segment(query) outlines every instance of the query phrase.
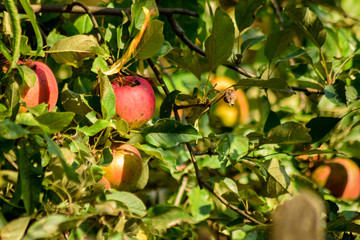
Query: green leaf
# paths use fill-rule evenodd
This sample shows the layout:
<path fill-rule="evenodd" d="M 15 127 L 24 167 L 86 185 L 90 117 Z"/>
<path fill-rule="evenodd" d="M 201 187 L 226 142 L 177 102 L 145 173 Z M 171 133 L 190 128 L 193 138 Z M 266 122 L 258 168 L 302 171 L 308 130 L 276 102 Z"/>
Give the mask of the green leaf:
<path fill-rule="evenodd" d="M 283 194 L 288 193 L 293 193 L 294 191 L 294 187 L 290 179 L 283 166 L 281 166 L 279 160 L 278 160 L 274 158 L 264 164 L 266 170 L 268 174 L 266 181 L 267 186 L 266 187 L 266 195 L 269 197 L 276 197 Z"/>
<path fill-rule="evenodd" d="M 12 49 L 12 59 L 11 63 L 9 67 L 8 74 L 17 64 L 18 60 L 20 56 L 21 38 L 22 29 L 21 27 L 20 16 L 17 9 L 16 2 L 17 1 L 11 0 L 3 0 L 6 10 L 10 16 L 12 36 L 12 43 L 11 41 Z"/>
<path fill-rule="evenodd" d="M 204 189 L 196 188 L 192 188 L 188 193 L 190 209 L 190 212 L 195 222 L 200 222 L 208 218 L 210 215 L 212 211 L 212 202 L 210 199 L 208 191 Z"/>
<path fill-rule="evenodd" d="M 106 200 L 112 200 L 117 201 L 124 205 L 128 209 L 130 213 L 133 213 L 140 216 L 140 217 L 144 217 L 147 213 L 146 211 L 146 207 L 139 197 L 129 192 L 121 192 L 111 189 L 106 195 Z"/>
<path fill-rule="evenodd" d="M 100 89 L 101 107 L 102 115 L 105 120 L 109 120 L 113 117 L 115 116 L 116 108 L 116 99 L 114 91 L 110 82 L 107 76 L 99 72 L 100 82 Z"/>
<path fill-rule="evenodd" d="M 246 78 L 238 81 L 234 86 L 237 87 L 259 87 L 268 89 L 287 90 L 288 88 L 288 84 L 284 80 L 277 78 L 272 78 L 268 80 L 261 80 L 254 78 Z"/>
<path fill-rule="evenodd" d="M 6 139 L 17 139 L 22 137 L 30 133 L 29 131 L 16 124 L 9 119 L 8 118 L 1 122 L 0 125 L 0 136 Z"/>
<path fill-rule="evenodd" d="M 265 55 L 269 61 L 271 63 L 275 58 L 280 56 L 287 48 L 289 44 L 292 40 L 292 34 L 290 30 L 286 30 L 282 31 L 272 32 L 268 37 L 265 46 Z"/>
<path fill-rule="evenodd" d="M 100 47 L 96 39 L 93 35 L 75 35 L 70 37 L 60 39 L 47 52 L 50 53 L 52 58 L 59 64 L 67 64 L 75 67 L 76 68 L 81 67 L 83 60 L 87 59 L 95 55 L 98 51 Z"/>
<path fill-rule="evenodd" d="M 85 97 L 87 95 L 83 94 L 79 94 L 72 91 L 68 89 L 68 84 L 65 84 L 65 85 L 61 93 L 61 103 L 64 108 L 66 112 L 72 112 L 80 115 L 83 116 L 92 111 L 93 110 Z"/>
<path fill-rule="evenodd" d="M 135 147 L 141 150 L 147 154 L 147 155 L 152 156 L 160 160 L 161 161 L 172 170 L 175 171 L 176 171 L 176 160 L 172 154 L 168 151 L 161 149 L 163 148 L 154 147 L 150 145 L 146 144 L 135 144 Z"/>
<path fill-rule="evenodd" d="M 276 114 L 276 113 L 271 110 L 270 111 L 264 126 L 264 133 L 266 133 L 271 129 L 281 124 L 280 120 Z"/>
<path fill-rule="evenodd" d="M 32 151 L 36 148 L 34 146 L 28 147 L 26 142 L 22 140 L 21 147 L 17 154 L 17 158 L 19 169 L 19 178 L 18 182 L 21 186 L 21 193 L 25 208 L 26 211 L 29 215 L 33 213 L 37 204 L 39 203 L 40 194 L 42 189 L 43 172 L 41 164 L 41 155 L 37 152 L 33 153 Z"/>
<path fill-rule="evenodd" d="M 24 217 L 20 217 L 13 220 L 7 224 L 1 229 L 0 234 L 0 238 L 3 239 L 19 240 L 23 239 L 23 237 L 24 235 L 31 218 L 30 216 L 26 216 Z"/>
<path fill-rule="evenodd" d="M 143 60 L 149 58 L 153 56 L 159 51 L 162 46 L 164 42 L 163 28 L 164 22 L 163 22 L 159 20 L 153 20 L 149 22 L 145 31 L 135 51 L 134 57 Z"/>
<path fill-rule="evenodd" d="M 333 232 L 349 232 L 360 233 L 360 225 L 348 220 L 342 219 L 337 219 L 327 223 L 327 230 Z"/>
<path fill-rule="evenodd" d="M 59 157 L 61 163 L 64 169 L 66 176 L 71 180 L 75 182 L 80 183 L 79 179 L 77 174 L 73 168 L 67 164 L 66 160 L 61 150 L 48 136 L 44 136 L 45 139 L 47 144 L 47 148 L 49 153 L 57 156 L 58 157 Z"/>
<path fill-rule="evenodd" d="M 35 85 L 37 78 L 37 76 L 34 70 L 33 70 L 29 67 L 26 65 L 19 65 L 19 68 L 21 68 L 23 74 L 22 75 L 23 79 L 25 83 L 28 87 L 33 87 Z"/>
<path fill-rule="evenodd" d="M 92 30 L 94 26 L 93 25 L 90 18 L 87 14 L 83 14 L 85 15 L 82 15 L 75 20 L 74 23 L 75 28 L 77 29 L 80 34 L 90 33 Z"/>
<path fill-rule="evenodd" d="M 62 228 L 62 224 L 72 220 L 74 217 L 71 217 L 59 214 L 55 214 L 53 215 L 49 215 L 38 220 L 33 223 L 29 228 L 25 236 L 24 240 L 37 239 L 48 239 L 52 238 L 53 239 L 57 237 L 60 234 L 67 229 Z M 76 226 L 73 223 L 72 227 Z M 80 217 L 75 217 L 75 218 L 79 218 Z"/>
<path fill-rule="evenodd" d="M 267 133 L 265 139 L 261 140 L 261 144 L 286 144 L 305 143 L 309 143 L 312 141 L 311 137 L 308 132 L 310 130 L 299 123 L 295 122 L 287 122 L 273 128 L 268 132 Z"/>
<path fill-rule="evenodd" d="M 208 38 L 205 43 L 205 49 L 206 57 L 210 65 L 210 69 L 216 69 L 217 66 L 223 63 L 225 63 L 232 53 L 232 49 L 234 44 L 235 36 L 235 32 L 234 25 L 231 19 L 228 14 L 219 8 L 218 8 L 215 13 L 214 21 L 211 35 Z"/>
<path fill-rule="evenodd" d="M 219 153 L 219 160 L 221 161 L 225 160 L 228 156 L 233 159 L 237 159 L 239 158 L 248 152 L 249 143 L 248 139 L 240 135 L 236 135 L 231 133 L 227 134 L 221 135 L 216 152 Z"/>
<path fill-rule="evenodd" d="M 89 136 L 93 136 L 98 133 L 102 130 L 108 127 L 116 128 L 115 127 L 110 121 L 100 119 L 99 120 L 90 126 L 86 126 L 81 128 L 78 128 L 78 130 Z"/>
<path fill-rule="evenodd" d="M 325 93 L 325 97 L 335 104 L 347 104 L 346 97 L 346 92 L 345 87 L 346 85 L 344 81 L 340 80 L 336 80 L 334 84 L 332 85 L 327 85 L 324 89 Z"/>
<path fill-rule="evenodd" d="M 190 50 L 183 50 L 179 48 L 173 48 L 166 56 L 165 54 L 165 58 L 177 64 L 179 67 L 192 73 L 193 73 L 199 80 L 201 75 L 202 71 L 198 58 L 192 54 Z"/>
<path fill-rule="evenodd" d="M 312 138 L 312 142 L 316 142 L 320 140 L 332 130 L 337 124 L 341 119 L 342 118 L 326 117 L 318 117 L 311 119 L 306 125 L 306 127 L 310 129 L 309 133 Z"/>
<path fill-rule="evenodd" d="M 309 39 L 319 48 L 323 45 L 326 39 L 326 31 L 322 23 L 318 17 L 312 11 L 307 8 L 299 8 L 287 7 L 286 11 L 288 15 L 295 23 L 300 29 L 308 39 Z"/>
<path fill-rule="evenodd" d="M 58 133 L 70 124 L 72 120 L 75 115 L 75 113 L 67 112 L 48 112 L 37 117 L 36 119 L 40 124 L 41 125 L 47 127 L 48 134 L 49 133 Z"/>
<path fill-rule="evenodd" d="M 42 50 L 43 46 L 43 39 L 34 13 L 30 5 L 30 1 L 26 0 L 20 0 L 20 2 L 22 6 L 25 11 L 28 18 L 29 18 L 35 34 L 37 45 L 36 56 L 39 55 Z"/>
<path fill-rule="evenodd" d="M 93 62 L 92 66 L 91 71 L 97 74 L 99 71 L 104 72 L 108 71 L 109 69 L 109 68 L 106 61 L 103 57 L 99 56 L 98 57 L 97 56 Z"/>
<path fill-rule="evenodd" d="M 174 90 L 166 96 L 161 105 L 160 110 L 160 118 L 170 118 L 171 114 L 172 113 L 174 104 L 177 97 L 181 92 L 178 90 Z"/>
<path fill-rule="evenodd" d="M 195 128 L 190 125 L 186 125 L 181 123 L 174 120 L 166 119 L 160 119 L 152 126 L 147 127 L 143 129 L 141 133 L 145 138 L 147 142 L 157 147 L 170 148 L 175 146 L 180 143 L 194 141 L 202 137 L 200 134 Z"/>
<path fill-rule="evenodd" d="M 239 1 L 235 9 L 235 19 L 238 30 L 241 32 L 246 28 L 250 26 L 254 21 L 255 20 L 254 16 L 254 12 L 260 8 L 260 6 L 264 5 L 266 1 L 262 0 L 252 0 L 250 1 Z"/>
<path fill-rule="evenodd" d="M 147 218 L 146 216 L 145 222 L 151 222 L 152 227 L 158 231 L 160 232 L 164 231 L 169 228 L 182 223 L 185 222 L 191 223 L 191 217 L 183 208 L 171 205 L 163 204 L 159 204 L 149 209 L 149 213 Z"/>

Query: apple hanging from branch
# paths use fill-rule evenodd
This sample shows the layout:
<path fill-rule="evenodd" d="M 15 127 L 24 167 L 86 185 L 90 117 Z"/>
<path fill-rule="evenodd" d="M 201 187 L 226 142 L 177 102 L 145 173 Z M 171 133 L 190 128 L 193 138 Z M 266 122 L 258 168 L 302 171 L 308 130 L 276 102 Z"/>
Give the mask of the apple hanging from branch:
<path fill-rule="evenodd" d="M 44 103 L 48 104 L 48 110 L 51 111 L 55 106 L 57 102 L 58 98 L 58 85 L 55 77 L 52 71 L 45 63 L 38 61 L 33 61 L 31 60 L 26 62 L 19 62 L 19 64 L 24 64 L 31 68 L 35 71 L 36 75 L 36 81 L 33 87 L 30 87 L 24 84 L 20 87 L 20 93 L 22 101 L 29 107 L 33 107 L 39 105 L 40 103 Z M 20 112 L 25 112 L 28 110 L 23 106 L 20 107 Z"/>
<path fill-rule="evenodd" d="M 133 76 L 126 76 L 112 82 L 112 86 L 114 90 L 116 99 L 116 118 L 125 120 L 128 123 L 129 129 L 134 129 L 138 128 L 142 126 L 146 123 L 152 118 L 155 108 L 155 95 L 153 90 L 151 86 L 148 81 L 141 77 Z"/>
<path fill-rule="evenodd" d="M 102 167 L 105 173 L 100 181 L 106 185 L 106 189 L 112 188 L 116 189 L 120 191 L 133 191 L 137 189 L 137 185 L 142 175 L 143 167 L 142 159 L 139 151 L 133 146 L 127 143 L 123 144 L 116 145 L 112 147 L 112 153 L 113 159 L 110 165 Z"/>

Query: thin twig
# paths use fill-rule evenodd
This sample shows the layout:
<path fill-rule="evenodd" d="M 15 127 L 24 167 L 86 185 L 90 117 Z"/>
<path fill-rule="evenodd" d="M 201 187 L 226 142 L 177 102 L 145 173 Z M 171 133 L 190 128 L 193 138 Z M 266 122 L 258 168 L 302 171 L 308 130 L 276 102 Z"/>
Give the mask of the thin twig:
<path fill-rule="evenodd" d="M 97 22 L 93 14 L 87 5 L 83 4 L 85 3 L 75 1 L 75 2 L 70 3 L 67 8 L 67 10 L 72 11 L 70 10 L 76 6 L 79 6 L 84 9 L 86 13 L 89 17 L 91 21 L 94 26 L 97 36 L 99 43 L 101 43 L 103 38 L 103 37 L 99 29 L 98 23 Z"/>
<path fill-rule="evenodd" d="M 240 209 L 234 205 L 230 203 L 213 189 L 205 180 L 201 179 L 202 183 L 203 186 L 209 191 L 225 205 L 225 206 L 234 211 L 245 218 L 258 225 L 263 225 L 265 224 L 261 222 L 254 218 L 248 214 L 243 210 Z"/>
<path fill-rule="evenodd" d="M 195 171 L 195 173 L 199 186 L 201 189 L 204 187 L 216 197 L 220 201 L 227 207 L 232 210 L 254 223 L 260 225 L 265 224 L 257 220 L 248 214 L 247 215 L 246 211 L 240 209 L 230 203 L 213 189 L 202 177 L 197 162 L 195 155 L 196 154 L 193 148 L 190 143 L 185 143 L 188 150 L 190 154 L 190 158 L 194 167 Z M 149 65 L 154 72 L 165 93 L 169 93 L 169 91 L 159 72 L 154 64 L 151 59 L 146 59 L 149 64 Z M 179 115 L 176 109 L 174 109 L 175 117 L 178 122 L 180 119 Z"/>
<path fill-rule="evenodd" d="M 174 203 L 175 206 L 179 206 L 181 202 L 182 197 L 185 191 L 185 189 L 187 185 L 188 181 L 188 178 L 185 174 L 182 180 L 182 183 L 180 187 Z"/>

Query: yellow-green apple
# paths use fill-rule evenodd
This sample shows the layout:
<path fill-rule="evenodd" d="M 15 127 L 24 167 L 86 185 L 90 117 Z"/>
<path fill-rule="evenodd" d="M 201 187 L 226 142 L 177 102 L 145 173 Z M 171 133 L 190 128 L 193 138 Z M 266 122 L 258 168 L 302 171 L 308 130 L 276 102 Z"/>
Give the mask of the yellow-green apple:
<path fill-rule="evenodd" d="M 248 102 L 243 91 L 239 89 L 235 91 L 236 99 L 233 106 L 226 102 L 222 100 L 218 102 L 210 109 L 208 114 L 210 123 L 210 127 L 216 132 L 220 133 L 223 132 L 230 131 L 239 124 L 244 123 L 248 120 L 249 113 L 249 109 Z M 227 77 L 216 77 L 212 82 L 215 89 L 221 92 L 227 89 L 234 89 L 232 88 L 228 88 L 235 84 L 233 80 Z"/>
<path fill-rule="evenodd" d="M 110 165 L 102 167 L 104 171 L 103 179 L 99 181 L 104 183 L 108 189 L 110 183 L 110 187 L 121 191 L 132 191 L 136 190 L 137 184 L 141 176 L 143 168 L 142 159 L 139 151 L 134 146 L 124 143 L 126 144 L 119 144 L 112 147 L 112 153 L 113 159 Z"/>

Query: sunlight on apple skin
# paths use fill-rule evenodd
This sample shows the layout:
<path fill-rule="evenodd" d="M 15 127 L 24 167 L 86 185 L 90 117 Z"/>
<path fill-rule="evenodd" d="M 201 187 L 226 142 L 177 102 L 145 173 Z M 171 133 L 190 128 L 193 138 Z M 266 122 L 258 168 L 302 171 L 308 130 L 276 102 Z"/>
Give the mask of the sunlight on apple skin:
<path fill-rule="evenodd" d="M 24 86 L 20 89 L 22 101 L 25 102 L 28 107 L 33 107 L 39 105 L 40 103 L 44 103 L 48 104 L 48 110 L 52 111 L 56 104 L 58 99 L 58 85 L 55 77 L 51 69 L 44 63 L 37 61 L 30 61 L 26 62 L 20 62 L 20 64 L 24 64 L 31 68 L 33 68 L 36 74 L 36 82 L 34 86 L 30 88 L 26 86 Z M 20 108 L 20 112 L 25 112 L 27 111 L 26 107 L 22 106 Z"/>
<path fill-rule="evenodd" d="M 150 84 L 144 79 L 140 77 L 128 76 L 122 78 L 122 86 L 119 81 L 112 82 L 112 86 L 114 90 L 116 98 L 116 112 L 117 118 L 125 120 L 128 124 L 130 129 L 136 129 L 142 126 L 146 123 L 152 118 L 155 108 L 155 95 L 153 90 Z"/>
<path fill-rule="evenodd" d="M 107 179 L 112 189 L 113 188 L 122 191 L 132 191 L 136 190 L 137 183 L 141 176 L 143 167 L 142 162 L 141 156 L 139 152 L 136 148 L 129 144 L 124 144 L 120 145 L 117 145 L 112 149 L 113 159 L 110 165 L 102 168 L 105 172 L 104 176 L 103 176 L 106 180 L 100 180 L 104 185 L 105 183 L 107 190 L 109 186 L 106 181 Z"/>
<path fill-rule="evenodd" d="M 311 176 L 314 181 L 321 187 L 324 187 L 330 190 L 330 193 L 336 197 L 345 200 L 353 200 L 357 199 L 360 195 L 360 170 L 356 163 L 349 159 L 335 158 L 336 159 L 326 161 L 325 164 L 315 169 Z"/>

